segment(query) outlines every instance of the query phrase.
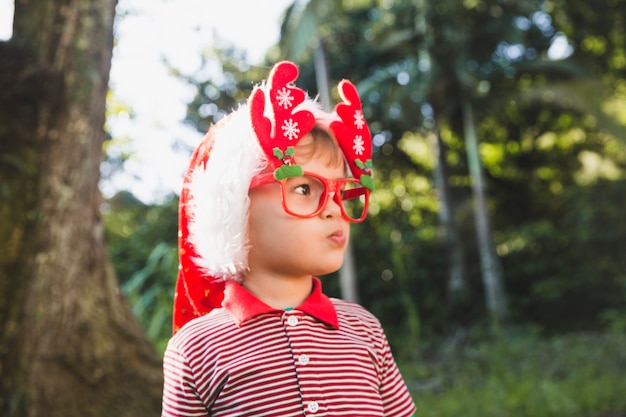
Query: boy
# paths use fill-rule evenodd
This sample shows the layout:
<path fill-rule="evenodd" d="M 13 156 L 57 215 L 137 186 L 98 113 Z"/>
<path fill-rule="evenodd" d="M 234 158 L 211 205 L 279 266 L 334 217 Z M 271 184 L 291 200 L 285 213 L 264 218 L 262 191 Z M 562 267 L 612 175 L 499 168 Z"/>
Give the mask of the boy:
<path fill-rule="evenodd" d="M 247 103 L 211 128 L 193 156 L 181 195 L 179 245 L 181 262 L 174 307 L 174 333 L 164 356 L 163 416 L 411 416 L 416 410 L 396 365 L 379 321 L 359 305 L 324 296 L 318 276 L 339 270 L 348 244 L 350 223 L 364 220 L 371 189 L 371 136 L 363 118 L 356 88 L 346 79 L 338 85 L 343 102 L 338 104 L 333 115 L 322 111 L 304 92 L 291 84 L 298 76 L 297 66 L 287 61 L 276 64 L 266 83 L 254 89 Z"/>

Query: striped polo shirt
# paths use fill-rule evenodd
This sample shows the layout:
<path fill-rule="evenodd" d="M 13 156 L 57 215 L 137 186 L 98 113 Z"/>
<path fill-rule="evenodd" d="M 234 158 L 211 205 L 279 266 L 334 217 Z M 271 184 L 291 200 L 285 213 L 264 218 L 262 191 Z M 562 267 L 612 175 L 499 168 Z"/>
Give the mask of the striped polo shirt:
<path fill-rule="evenodd" d="M 302 305 L 289 311 L 275 309 L 260 301 L 239 284 L 228 282 L 222 307 L 188 323 L 171 339 L 164 356 L 164 384 L 162 416 L 255 416 L 378 416 L 404 417 L 413 415 L 415 407 L 394 360 L 384 333 L 378 320 L 361 306 L 322 294 L 320 281 L 314 277 L 312 293 Z"/>

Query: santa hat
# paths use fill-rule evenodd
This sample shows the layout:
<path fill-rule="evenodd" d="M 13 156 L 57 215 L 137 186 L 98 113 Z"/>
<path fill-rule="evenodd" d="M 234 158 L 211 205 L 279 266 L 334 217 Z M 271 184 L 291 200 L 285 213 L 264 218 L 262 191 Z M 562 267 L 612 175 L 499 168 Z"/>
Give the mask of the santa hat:
<path fill-rule="evenodd" d="M 360 100 L 355 86 L 349 80 L 342 80 L 337 87 L 343 102 L 337 104 L 333 113 L 324 112 L 318 102 L 307 97 L 304 91 L 292 85 L 299 73 L 295 64 L 284 61 L 275 65 L 266 82 L 254 88 L 247 102 L 211 127 L 193 154 L 185 176 L 179 204 L 179 270 L 174 301 L 173 330 L 178 331 L 187 321 L 205 314 L 221 305 L 225 280 L 240 280 L 242 274 L 247 268 L 247 223 L 249 202 L 248 191 L 253 175 L 271 169 L 277 179 L 302 175 L 302 170 L 293 156 L 295 144 L 317 124 L 333 132 L 352 175 L 366 187 L 372 189 L 371 166 L 372 145 L 370 132 L 364 119 Z"/>

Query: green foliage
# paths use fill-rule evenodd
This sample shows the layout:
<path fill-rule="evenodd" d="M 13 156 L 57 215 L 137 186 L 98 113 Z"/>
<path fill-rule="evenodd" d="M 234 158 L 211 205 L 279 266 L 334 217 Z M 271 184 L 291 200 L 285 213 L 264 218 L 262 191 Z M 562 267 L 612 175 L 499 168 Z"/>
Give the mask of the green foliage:
<path fill-rule="evenodd" d="M 402 365 L 403 374 L 411 389 L 420 416 L 447 417 L 488 417 L 492 416 L 539 417 L 599 417 L 609 415 L 623 415 L 626 411 L 626 379 L 622 378 L 626 370 L 626 337 L 625 333 L 598 334 L 594 333 L 567 335 L 551 338 L 540 338 L 532 331 L 513 333 L 497 340 L 466 338 L 462 337 L 452 340 L 435 354 L 424 364 L 406 363 Z"/>
<path fill-rule="evenodd" d="M 139 320 L 148 336 L 155 344 L 159 352 L 163 352 L 171 333 L 173 292 L 171 282 L 160 282 L 159 277 L 165 273 L 177 271 L 178 259 L 177 247 L 160 242 L 152 251 L 148 257 L 145 266 L 131 275 L 129 279 L 122 284 L 122 288 L 131 303 L 134 314 Z M 175 277 L 173 273 L 170 277 Z"/>
<path fill-rule="evenodd" d="M 250 66 L 246 60 L 245 53 L 231 46 L 225 46 L 221 48 L 209 48 L 201 55 L 202 67 L 197 77 L 180 77 L 184 79 L 197 89 L 197 93 L 192 101 L 187 105 L 187 113 L 185 121 L 203 133 L 207 131 L 210 125 L 216 122 L 235 109 L 248 98 L 254 86 L 261 80 L 265 78 L 267 69 L 263 67 Z M 214 72 L 222 75 L 214 78 L 200 77 L 208 72 Z"/>
<path fill-rule="evenodd" d="M 600 318 L 607 309 L 618 309 L 623 303 L 626 286 L 623 273 L 626 264 L 620 249 L 626 235 L 626 225 L 623 218 L 626 161 L 624 147 L 616 137 L 588 127 L 586 120 L 573 113 L 536 106 L 521 109 L 514 103 L 518 117 L 486 118 L 481 127 L 483 159 L 489 175 L 498 250 L 507 274 L 507 288 L 514 296 L 512 302 L 515 320 L 533 322 L 551 330 L 591 329 L 601 324 Z M 526 120 L 535 120 L 530 126 Z"/>
<path fill-rule="evenodd" d="M 178 198 L 172 196 L 162 204 L 147 206 L 127 192 L 120 192 L 106 202 L 103 209 L 103 218 L 106 230 L 107 247 L 123 291 L 128 298 L 134 312 L 145 331 L 160 352 L 164 351 L 167 342 L 171 334 L 172 324 L 172 310 L 175 282 L 178 269 L 177 236 L 177 220 Z"/>
<path fill-rule="evenodd" d="M 624 37 L 623 0 L 603 3 L 593 14 L 585 2 L 514 2 L 454 1 L 342 2 L 342 13 L 328 20 L 319 15 L 316 35 L 326 47 L 331 78 L 347 77 L 357 82 L 376 142 L 374 164 L 377 183 L 368 220 L 353 229 L 363 303 L 381 317 L 395 347 L 406 346 L 407 322 L 398 320 L 414 308 L 404 301 L 407 293 L 418 312 L 420 337 L 445 333 L 457 324 L 466 325 L 484 320 L 485 314 L 476 245 L 460 107 L 464 95 L 473 100 L 494 238 L 503 266 L 514 322 L 531 322 L 553 331 L 596 328 L 605 324 L 602 318 L 624 309 L 624 259 L 618 252 L 626 238 L 626 225 L 619 213 L 624 205 L 624 149 L 622 140 L 624 97 L 616 63 L 624 50 L 616 41 Z M 464 246 L 468 285 L 460 303 L 453 303 L 446 289 L 448 259 L 437 212 L 442 204 L 433 180 L 432 145 L 427 139 L 436 122 L 443 140 L 446 177 L 455 224 Z M 548 51 L 562 29 L 575 50 L 569 60 L 547 60 Z M 301 53 L 301 84 L 315 86 L 311 58 Z M 610 65 L 592 51 L 600 45 L 611 50 Z M 398 278 L 408 271 L 407 286 Z M 599 76 L 598 68 L 612 76 Z M 299 17 L 308 21 L 316 16 Z"/>

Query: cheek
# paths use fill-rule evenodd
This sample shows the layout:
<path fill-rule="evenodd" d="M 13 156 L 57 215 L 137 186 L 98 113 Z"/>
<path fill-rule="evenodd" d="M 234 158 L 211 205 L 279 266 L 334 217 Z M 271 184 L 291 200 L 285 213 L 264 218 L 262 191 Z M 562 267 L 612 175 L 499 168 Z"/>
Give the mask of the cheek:
<path fill-rule="evenodd" d="M 268 259 L 276 256 L 285 257 L 294 250 L 298 251 L 307 246 L 311 232 L 309 224 L 306 220 L 296 218 L 285 213 L 279 196 L 275 198 L 267 198 L 258 196 L 262 198 L 251 198 L 248 225 L 248 242 L 250 246 L 250 256 Z"/>
<path fill-rule="evenodd" d="M 283 227 L 284 219 L 285 214 L 280 200 L 280 196 L 272 193 L 258 193 L 250 196 L 250 203 L 248 219 L 248 240 L 251 245 L 257 247 L 276 243 L 281 238 L 277 235 Z"/>

